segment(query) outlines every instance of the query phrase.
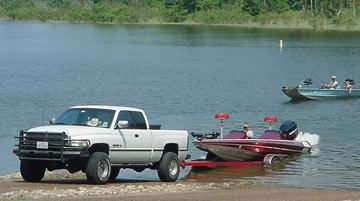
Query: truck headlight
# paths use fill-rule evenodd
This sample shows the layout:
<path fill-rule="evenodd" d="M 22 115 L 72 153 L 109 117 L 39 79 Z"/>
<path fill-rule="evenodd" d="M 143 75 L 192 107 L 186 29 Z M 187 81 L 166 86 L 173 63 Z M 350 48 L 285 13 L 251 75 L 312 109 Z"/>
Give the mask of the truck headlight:
<path fill-rule="evenodd" d="M 71 140 L 70 142 L 70 146 L 72 147 L 76 147 L 85 148 L 89 147 L 90 143 L 88 140 Z"/>

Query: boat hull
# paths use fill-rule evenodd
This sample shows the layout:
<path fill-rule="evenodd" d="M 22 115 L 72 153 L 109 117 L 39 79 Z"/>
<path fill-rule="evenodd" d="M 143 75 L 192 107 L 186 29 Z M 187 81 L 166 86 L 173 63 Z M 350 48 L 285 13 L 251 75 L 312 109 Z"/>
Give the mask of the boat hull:
<path fill-rule="evenodd" d="M 310 144 L 287 140 L 258 139 L 210 139 L 208 140 L 203 140 L 195 142 L 195 143 L 199 149 L 209 152 L 224 160 L 229 161 L 245 161 L 262 160 L 266 155 L 271 154 L 291 155 L 295 155 L 307 152 L 311 150 Z"/>
<path fill-rule="evenodd" d="M 200 146 L 202 150 L 207 151 L 217 156 L 217 157 L 227 161 L 250 161 L 262 159 L 264 156 L 263 154 L 249 151 L 242 149 L 241 149 L 234 147 L 223 146 L 207 144 L 201 144 Z"/>
<path fill-rule="evenodd" d="M 342 98 L 360 98 L 360 89 L 353 89 L 350 94 L 350 90 L 342 89 L 316 89 L 308 88 L 288 87 L 282 87 L 282 92 L 293 100 L 317 100 L 321 99 Z"/>

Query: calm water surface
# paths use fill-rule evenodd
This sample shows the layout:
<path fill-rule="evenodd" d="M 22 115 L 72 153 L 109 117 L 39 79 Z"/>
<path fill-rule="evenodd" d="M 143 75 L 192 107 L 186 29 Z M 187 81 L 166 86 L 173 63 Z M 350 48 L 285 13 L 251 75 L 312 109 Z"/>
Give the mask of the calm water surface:
<path fill-rule="evenodd" d="M 303 156 L 279 169 L 273 170 L 260 167 L 245 169 L 220 169 L 204 173 L 191 174 L 189 179 L 202 180 L 207 176 L 218 180 L 235 180 L 247 179 L 283 185 L 327 188 L 360 189 L 360 113 L 359 100 L 315 101 L 292 103 L 279 91 L 283 84 L 295 84 L 304 78 L 311 77 L 318 84 L 326 80 L 330 75 L 335 74 L 341 79 L 350 77 L 360 81 L 360 33 L 313 33 L 301 31 L 242 29 L 225 27 L 187 26 L 169 26 L 52 24 L 0 22 L 0 175 L 18 170 L 18 159 L 10 152 L 15 141 L 13 137 L 19 130 L 46 123 L 49 118 L 57 115 L 71 105 L 84 104 L 101 104 L 135 106 L 143 108 L 150 114 L 151 123 L 162 123 L 164 128 L 206 131 L 215 129 L 217 123 L 212 117 L 215 112 L 229 112 L 233 118 L 228 121 L 228 127 L 236 128 L 241 126 L 241 122 L 249 121 L 256 126 L 265 115 L 273 114 L 279 116 L 281 120 L 290 119 L 296 120 L 303 131 L 319 134 L 322 140 L 313 154 Z M 132 178 L 150 180 L 157 179 L 156 173 L 150 170 L 143 174 L 125 171 L 120 178 Z M 285 48 L 279 51 L 278 44 L 279 39 L 285 40 Z M 200 157 L 205 154 L 192 148 L 193 157 Z"/>

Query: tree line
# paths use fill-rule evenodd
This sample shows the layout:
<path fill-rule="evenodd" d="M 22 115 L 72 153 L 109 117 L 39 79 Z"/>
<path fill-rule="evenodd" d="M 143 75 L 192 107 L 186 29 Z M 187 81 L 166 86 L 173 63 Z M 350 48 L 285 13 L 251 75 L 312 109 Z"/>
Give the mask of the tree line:
<path fill-rule="evenodd" d="M 305 22 L 311 24 L 328 23 L 353 25 L 357 24 L 358 9 L 360 0 L 0 0 L 0 17 L 4 18 L 19 19 L 62 20 L 68 21 L 103 22 L 119 23 L 126 22 L 147 22 L 151 21 L 168 22 L 178 22 L 191 21 L 203 23 L 220 23 L 239 24 L 253 22 L 266 23 L 277 23 L 280 21 L 286 24 L 288 19 L 291 22 Z"/>

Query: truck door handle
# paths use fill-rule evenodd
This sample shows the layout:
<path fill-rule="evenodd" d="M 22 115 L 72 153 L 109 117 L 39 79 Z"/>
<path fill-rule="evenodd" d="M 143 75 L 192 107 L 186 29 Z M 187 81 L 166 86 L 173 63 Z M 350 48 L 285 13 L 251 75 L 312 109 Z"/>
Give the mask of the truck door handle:
<path fill-rule="evenodd" d="M 139 134 L 135 134 L 134 137 L 137 138 L 139 137 Z"/>

